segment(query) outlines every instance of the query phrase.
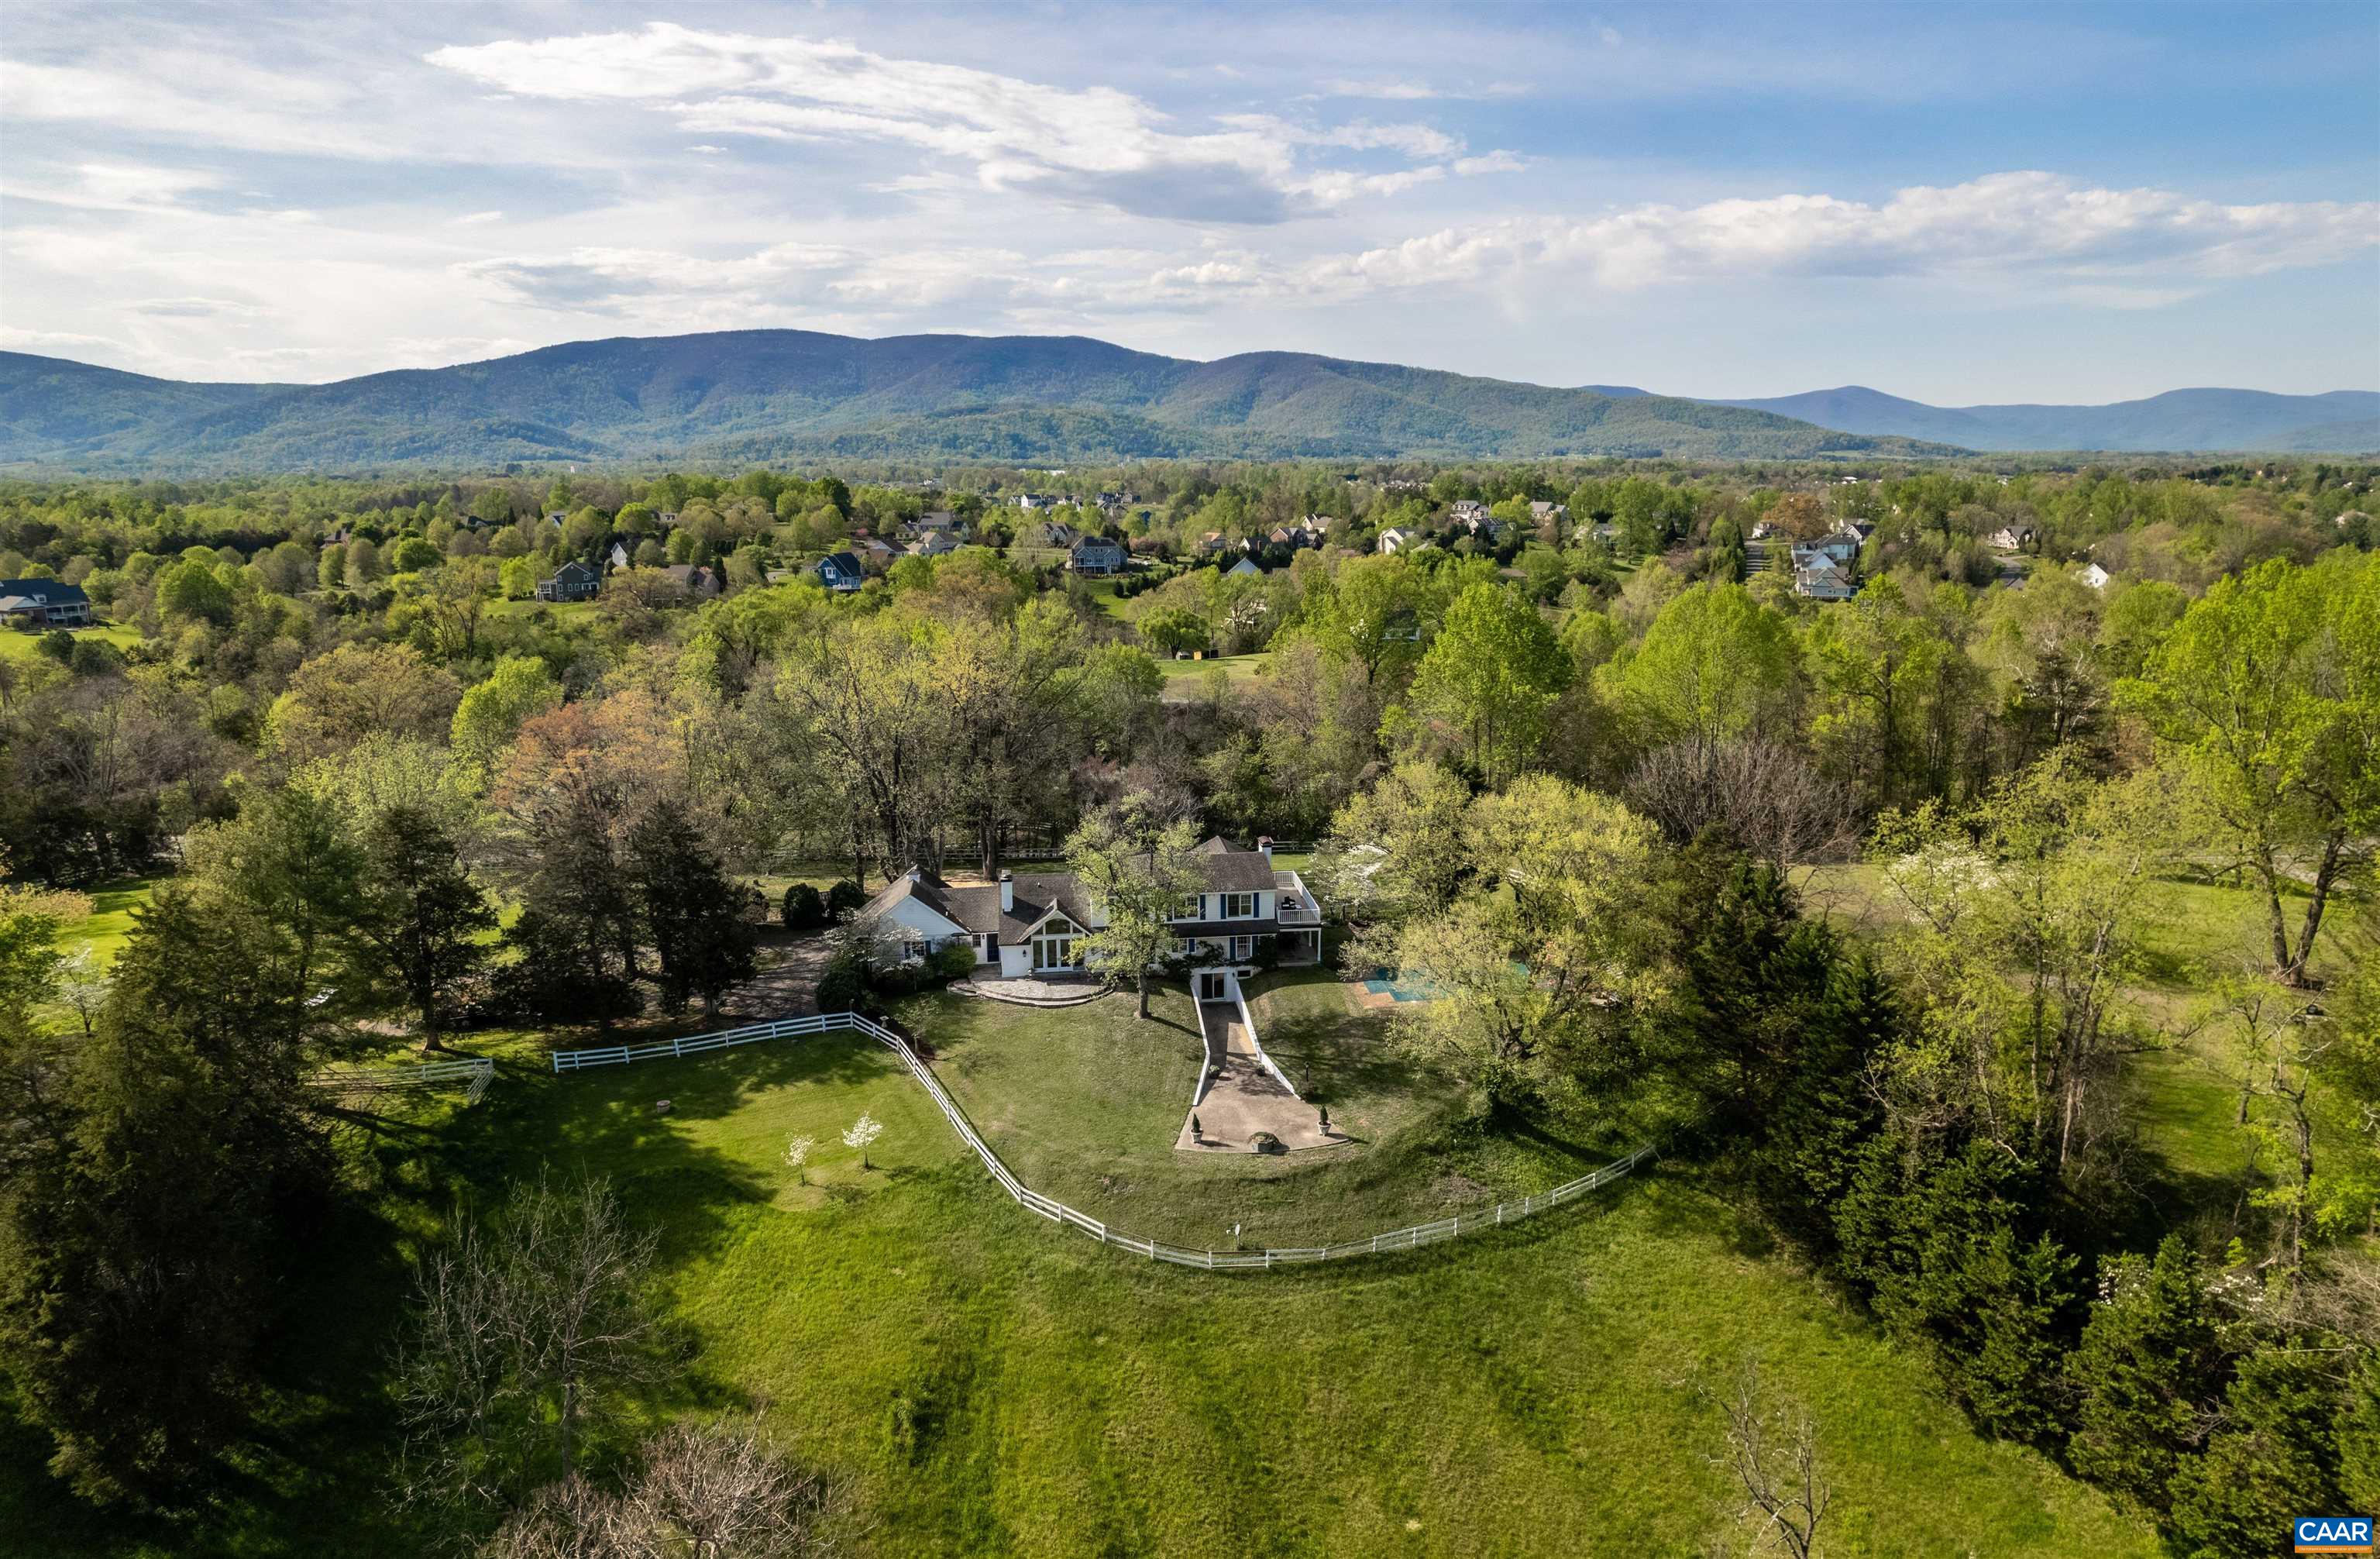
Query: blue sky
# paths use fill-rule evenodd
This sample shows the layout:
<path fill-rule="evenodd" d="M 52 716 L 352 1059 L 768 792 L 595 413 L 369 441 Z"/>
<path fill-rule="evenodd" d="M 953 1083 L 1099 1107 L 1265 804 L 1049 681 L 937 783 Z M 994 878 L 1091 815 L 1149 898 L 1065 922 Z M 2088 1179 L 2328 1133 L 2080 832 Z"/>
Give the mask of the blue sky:
<path fill-rule="evenodd" d="M 1302 349 L 1555 384 L 1622 383 L 1691 395 L 1773 395 L 1856 382 L 1937 403 L 2107 400 L 2217 383 L 2301 393 L 2380 384 L 2380 6 L 942 6 L 14 4 L 0 47 L 0 345 L 177 377 L 311 381 L 462 360 L 587 337 L 770 325 L 844 332 L 1080 333 L 1184 357 Z"/>

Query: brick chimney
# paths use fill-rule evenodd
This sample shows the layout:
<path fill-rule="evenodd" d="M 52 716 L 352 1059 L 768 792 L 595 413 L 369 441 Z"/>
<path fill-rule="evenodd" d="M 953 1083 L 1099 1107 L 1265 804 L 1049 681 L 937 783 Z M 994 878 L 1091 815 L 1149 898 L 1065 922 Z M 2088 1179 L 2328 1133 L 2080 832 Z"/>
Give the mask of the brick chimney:
<path fill-rule="evenodd" d="M 999 875 L 999 902 L 1001 910 L 1004 914 L 1013 912 L 1014 906 L 1014 891 L 1013 875 L 1010 871 L 1003 869 Z"/>

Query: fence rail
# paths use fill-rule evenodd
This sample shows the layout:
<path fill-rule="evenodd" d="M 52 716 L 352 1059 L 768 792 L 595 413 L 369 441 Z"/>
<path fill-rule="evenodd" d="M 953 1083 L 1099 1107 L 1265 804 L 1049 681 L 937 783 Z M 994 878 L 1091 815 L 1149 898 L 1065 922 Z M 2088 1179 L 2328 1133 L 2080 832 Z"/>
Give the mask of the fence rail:
<path fill-rule="evenodd" d="M 555 1073 L 716 1052 L 756 1042 L 840 1030 L 857 1030 L 887 1046 L 929 1094 L 954 1131 L 1007 1194 L 1025 1209 L 1108 1244 L 1150 1259 L 1204 1270 L 1266 1270 L 1413 1248 L 1516 1222 L 1571 1201 L 1628 1175 L 1656 1155 L 1648 1146 L 1545 1192 L 1466 1213 L 1322 1246 L 1223 1251 L 1192 1248 L 1130 1236 L 1024 1185 L 985 1141 L 932 1072 L 900 1035 L 859 1013 L 844 1012 L 794 1018 L 667 1041 L 552 1053 Z"/>
<path fill-rule="evenodd" d="M 316 1075 L 311 1082 L 327 1090 L 384 1090 L 420 1088 L 458 1080 L 468 1081 L 466 1103 L 478 1103 L 494 1077 L 495 1066 L 492 1057 L 471 1057 L 423 1064 L 409 1069 L 334 1068 Z"/>

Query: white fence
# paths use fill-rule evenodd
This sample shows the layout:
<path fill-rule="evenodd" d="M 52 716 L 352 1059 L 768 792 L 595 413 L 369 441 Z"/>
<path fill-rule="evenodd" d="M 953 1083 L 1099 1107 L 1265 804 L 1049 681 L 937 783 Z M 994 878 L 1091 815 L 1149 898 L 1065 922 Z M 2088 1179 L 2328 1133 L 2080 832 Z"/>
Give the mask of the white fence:
<path fill-rule="evenodd" d="M 333 1090 L 373 1091 L 421 1088 L 457 1080 L 468 1082 L 466 1103 L 478 1103 L 493 1078 L 495 1067 L 492 1058 L 469 1057 L 440 1062 L 424 1063 L 408 1070 L 353 1068 L 334 1068 L 317 1075 L 311 1079 L 315 1086 Z"/>
<path fill-rule="evenodd" d="M 783 1020 L 670 1041 L 552 1053 L 554 1072 L 710 1053 L 770 1040 L 852 1029 L 866 1034 L 892 1050 L 913 1078 L 924 1087 L 953 1129 L 1012 1199 L 1042 1217 L 1075 1227 L 1101 1242 L 1158 1261 L 1209 1270 L 1269 1269 L 1413 1248 L 1515 1222 L 1561 1205 L 1624 1176 L 1655 1155 L 1647 1147 L 1548 1191 L 1478 1211 L 1329 1245 L 1226 1251 L 1190 1248 L 1130 1236 L 1023 1185 L 985 1141 L 933 1074 L 899 1035 L 858 1013 L 844 1012 Z"/>

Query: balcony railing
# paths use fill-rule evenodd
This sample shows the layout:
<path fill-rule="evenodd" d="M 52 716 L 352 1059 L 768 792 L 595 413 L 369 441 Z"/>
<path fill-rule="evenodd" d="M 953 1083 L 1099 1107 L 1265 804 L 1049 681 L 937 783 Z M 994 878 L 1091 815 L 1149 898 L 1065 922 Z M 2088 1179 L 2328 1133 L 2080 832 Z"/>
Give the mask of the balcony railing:
<path fill-rule="evenodd" d="M 1283 927 L 1319 927 L 1323 922 L 1318 904 L 1296 872 L 1288 871 L 1276 871 L 1277 921 Z"/>

